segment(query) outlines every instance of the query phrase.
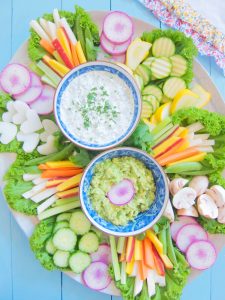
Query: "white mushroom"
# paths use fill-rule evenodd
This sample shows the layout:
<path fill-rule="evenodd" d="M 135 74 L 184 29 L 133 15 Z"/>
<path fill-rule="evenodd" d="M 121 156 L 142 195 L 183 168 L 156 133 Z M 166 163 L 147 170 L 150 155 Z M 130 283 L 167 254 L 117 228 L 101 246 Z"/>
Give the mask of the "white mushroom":
<path fill-rule="evenodd" d="M 174 222 L 175 218 L 173 209 L 169 198 L 167 204 L 167 205 L 166 207 L 163 215 L 169 219 L 171 221 L 169 222 Z"/>
<path fill-rule="evenodd" d="M 169 188 L 170 192 L 173 196 L 180 190 L 188 183 L 188 180 L 183 178 L 176 178 L 172 180 L 169 184 Z"/>
<path fill-rule="evenodd" d="M 177 210 L 178 217 L 179 216 L 185 216 L 198 217 L 198 212 L 196 208 L 194 207 L 196 206 L 192 206 L 188 209 L 181 209 Z"/>
<path fill-rule="evenodd" d="M 217 219 L 219 223 L 225 224 L 225 207 L 221 207 L 220 209 L 219 207 L 218 219 Z"/>
<path fill-rule="evenodd" d="M 222 187 L 218 185 L 215 185 L 210 188 L 210 189 L 206 191 L 207 194 L 213 198 L 218 208 L 220 208 L 225 205 L 225 189 Z"/>
<path fill-rule="evenodd" d="M 199 196 L 197 200 L 197 206 L 199 214 L 207 218 L 212 219 L 216 219 L 218 216 L 218 209 L 214 201 L 210 196 L 206 194 L 203 194 Z"/>
<path fill-rule="evenodd" d="M 197 195 L 198 196 L 204 193 L 207 189 L 209 184 L 209 180 L 208 180 L 207 176 L 196 176 L 190 181 L 189 186 L 190 187 L 194 189 L 196 191 Z"/>
<path fill-rule="evenodd" d="M 196 191 L 193 189 L 189 187 L 186 187 L 180 190 L 174 195 L 173 200 L 173 206 L 177 209 L 189 209 L 191 206 L 195 204 L 195 200 L 197 196 Z"/>

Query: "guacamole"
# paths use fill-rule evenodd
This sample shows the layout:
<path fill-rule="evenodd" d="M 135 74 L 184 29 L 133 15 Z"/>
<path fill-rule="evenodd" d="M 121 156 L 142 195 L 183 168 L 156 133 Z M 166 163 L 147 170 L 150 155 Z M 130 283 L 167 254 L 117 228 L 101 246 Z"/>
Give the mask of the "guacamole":
<path fill-rule="evenodd" d="M 119 157 L 117 158 L 109 159 L 96 165 L 92 181 L 89 190 L 89 194 L 93 207 L 102 218 L 116 225 L 126 225 L 129 221 L 134 219 L 139 213 L 147 210 L 152 203 L 155 197 L 155 193 L 156 189 L 152 173 L 142 162 L 132 157 Z M 106 195 L 112 187 L 112 186 L 122 181 L 124 179 L 129 179 L 133 183 L 135 190 L 135 194 L 130 202 L 122 206 L 118 206 L 111 203 Z"/>

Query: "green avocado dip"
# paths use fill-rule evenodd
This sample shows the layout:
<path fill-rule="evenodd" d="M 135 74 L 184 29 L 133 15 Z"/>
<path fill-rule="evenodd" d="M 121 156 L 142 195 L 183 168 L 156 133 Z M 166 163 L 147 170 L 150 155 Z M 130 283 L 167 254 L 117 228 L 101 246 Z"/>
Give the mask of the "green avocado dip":
<path fill-rule="evenodd" d="M 89 194 L 93 207 L 102 218 L 116 225 L 126 225 L 129 221 L 134 219 L 139 213 L 147 210 L 152 203 L 155 197 L 155 191 L 156 189 L 152 173 L 142 162 L 132 157 L 119 157 L 117 158 L 109 159 L 96 165 L 92 181 L 89 190 Z M 132 182 L 135 191 L 132 199 L 129 203 L 119 206 L 112 204 L 108 198 L 107 195 L 110 190 L 114 185 L 119 183 L 125 179 L 127 179 Z"/>

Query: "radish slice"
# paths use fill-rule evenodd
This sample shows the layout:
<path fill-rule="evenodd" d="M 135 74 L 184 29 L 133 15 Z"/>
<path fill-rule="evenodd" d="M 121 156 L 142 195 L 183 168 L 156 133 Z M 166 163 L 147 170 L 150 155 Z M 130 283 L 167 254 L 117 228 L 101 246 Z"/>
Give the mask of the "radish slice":
<path fill-rule="evenodd" d="M 117 56 L 125 53 L 131 41 L 131 39 L 130 39 L 124 43 L 119 44 L 115 44 L 111 42 L 105 37 L 104 33 L 102 33 L 101 36 L 100 40 L 101 46 L 106 53 Z"/>
<path fill-rule="evenodd" d="M 0 75 L 0 84 L 2 88 L 5 92 L 11 94 L 9 95 L 17 96 L 22 93 L 26 92 L 30 86 L 31 82 L 31 78 L 30 73 L 26 67 L 20 64 L 14 63 L 6 66 L 3 70 Z"/>
<path fill-rule="evenodd" d="M 216 250 L 213 244 L 209 241 L 202 240 L 204 241 L 197 241 L 191 244 L 187 250 L 186 255 L 188 261 L 191 267 L 198 270 L 204 270 L 210 268 L 214 263 L 216 259 L 217 255 Z"/>
<path fill-rule="evenodd" d="M 116 11 L 110 13 L 105 17 L 103 25 L 103 31 L 106 38 L 111 42 L 115 44 L 120 44 L 125 42 L 129 40 L 133 34 L 133 23 L 130 17 L 126 14 L 122 12 Z"/>
<path fill-rule="evenodd" d="M 108 244 L 105 243 L 100 245 L 97 251 L 91 254 L 92 262 L 100 261 L 108 265 L 112 262 L 111 256 L 111 252 L 110 247 Z"/>
<path fill-rule="evenodd" d="M 37 75 L 33 73 L 30 74 L 31 78 L 31 85 L 27 90 L 26 92 L 16 97 L 15 96 L 16 100 L 18 100 L 24 102 L 28 104 L 33 102 L 34 101 L 41 95 L 43 87 L 41 81 Z"/>
<path fill-rule="evenodd" d="M 194 242 L 196 241 L 203 240 L 207 240 L 208 238 L 208 236 L 206 232 L 200 225 L 196 224 L 189 224 L 185 225 L 179 230 L 177 234 L 176 243 L 178 247 L 182 252 L 186 252 L 188 247 Z"/>
<path fill-rule="evenodd" d="M 104 289 L 110 284 L 111 280 L 111 279 L 108 273 L 108 265 L 102 262 L 97 261 L 99 262 L 94 262 L 87 267 L 87 269 L 83 272 L 82 277 L 83 280 L 85 285 L 90 288 L 94 290 L 102 290 Z"/>
<path fill-rule="evenodd" d="M 127 179 L 125 179 L 123 180 L 117 184 L 114 185 L 107 194 L 107 196 L 112 204 L 119 206 L 122 206 L 130 202 L 133 198 L 135 194 L 135 189 L 133 184 L 131 180 Z"/>
<path fill-rule="evenodd" d="M 36 100 L 30 104 L 30 108 L 35 110 L 38 114 L 42 115 L 46 115 L 51 113 L 53 110 L 53 103 L 54 99 L 55 89 L 47 85 L 44 85 L 43 88 L 41 95 L 39 96 L 37 100 Z"/>
<path fill-rule="evenodd" d="M 124 54 L 120 55 L 112 56 L 111 59 L 113 62 L 120 63 L 124 64 L 126 59 L 126 54 Z"/>
<path fill-rule="evenodd" d="M 177 234 L 180 229 L 185 225 L 190 224 L 197 224 L 196 220 L 194 218 L 186 216 L 182 216 L 184 217 L 179 217 L 179 220 L 172 223 L 171 226 L 171 234 L 174 241 L 176 241 Z"/>

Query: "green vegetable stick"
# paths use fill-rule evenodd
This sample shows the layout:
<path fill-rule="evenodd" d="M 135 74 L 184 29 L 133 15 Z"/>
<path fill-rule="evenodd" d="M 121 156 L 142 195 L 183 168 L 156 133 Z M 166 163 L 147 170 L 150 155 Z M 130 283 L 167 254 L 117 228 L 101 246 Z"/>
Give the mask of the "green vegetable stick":
<path fill-rule="evenodd" d="M 184 254 L 183 256 L 177 248 L 174 248 L 174 251 L 177 258 L 177 260 L 181 261 L 182 263 L 188 267 L 189 267 L 189 265 L 184 256 Z"/>
<path fill-rule="evenodd" d="M 166 229 L 166 233 L 167 247 L 167 254 L 169 258 L 173 264 L 174 265 L 176 266 L 177 265 L 177 261 L 175 253 L 173 244 L 171 236 L 170 226 Z"/>
<path fill-rule="evenodd" d="M 57 85 L 46 75 L 45 75 L 41 76 L 42 83 L 43 82 L 55 88 L 57 88 Z"/>
<path fill-rule="evenodd" d="M 126 238 L 124 237 L 119 237 L 117 244 L 117 253 L 121 254 L 123 251 L 125 243 Z"/>
<path fill-rule="evenodd" d="M 80 41 L 82 48 L 83 51 L 86 58 L 86 51 L 85 42 L 85 38 L 83 30 L 81 26 L 80 25 L 80 16 L 77 16 L 75 26 L 76 29 L 75 30 L 77 36 L 77 40 Z"/>
<path fill-rule="evenodd" d="M 67 204 L 58 206 L 53 208 L 51 208 L 45 211 L 38 215 L 39 220 L 42 220 L 58 214 L 68 211 L 72 209 L 80 207 L 80 201 L 78 200 Z"/>
<path fill-rule="evenodd" d="M 166 254 L 167 254 L 167 240 L 166 233 L 166 229 L 163 229 L 159 234 L 159 236 L 158 234 L 159 239 L 163 245 L 163 253 Z"/>
<path fill-rule="evenodd" d="M 180 173 L 188 171 L 198 171 L 202 169 L 202 164 L 198 162 L 184 162 L 182 163 L 178 163 L 168 167 L 165 170 L 166 173 Z"/>
<path fill-rule="evenodd" d="M 112 261 L 115 277 L 115 281 L 119 281 L 120 279 L 120 265 L 118 259 L 117 251 L 116 246 L 116 241 L 114 236 L 111 236 L 109 237 L 111 250 L 112 257 Z"/>
<path fill-rule="evenodd" d="M 171 119 L 172 118 L 168 117 L 161 122 L 153 129 L 151 133 L 155 136 L 156 135 L 162 132 L 162 130 L 168 126 L 170 123 L 171 125 Z"/>
<path fill-rule="evenodd" d="M 37 158 L 36 158 L 25 163 L 27 165 L 38 165 L 49 161 L 53 161 L 62 160 L 68 158 L 68 155 L 69 157 L 74 150 L 75 148 L 75 146 L 71 143 L 59 152 Z"/>
<path fill-rule="evenodd" d="M 42 61 L 41 60 L 37 63 L 37 67 L 46 74 L 46 77 L 47 75 L 56 86 L 57 86 L 61 80 L 61 78 L 49 67 Z"/>
<path fill-rule="evenodd" d="M 74 201 L 78 199 L 74 198 L 68 198 L 66 199 L 60 199 L 56 200 L 56 202 L 51 206 L 57 207 L 55 206 L 60 206 L 66 204 L 74 202 Z"/>

